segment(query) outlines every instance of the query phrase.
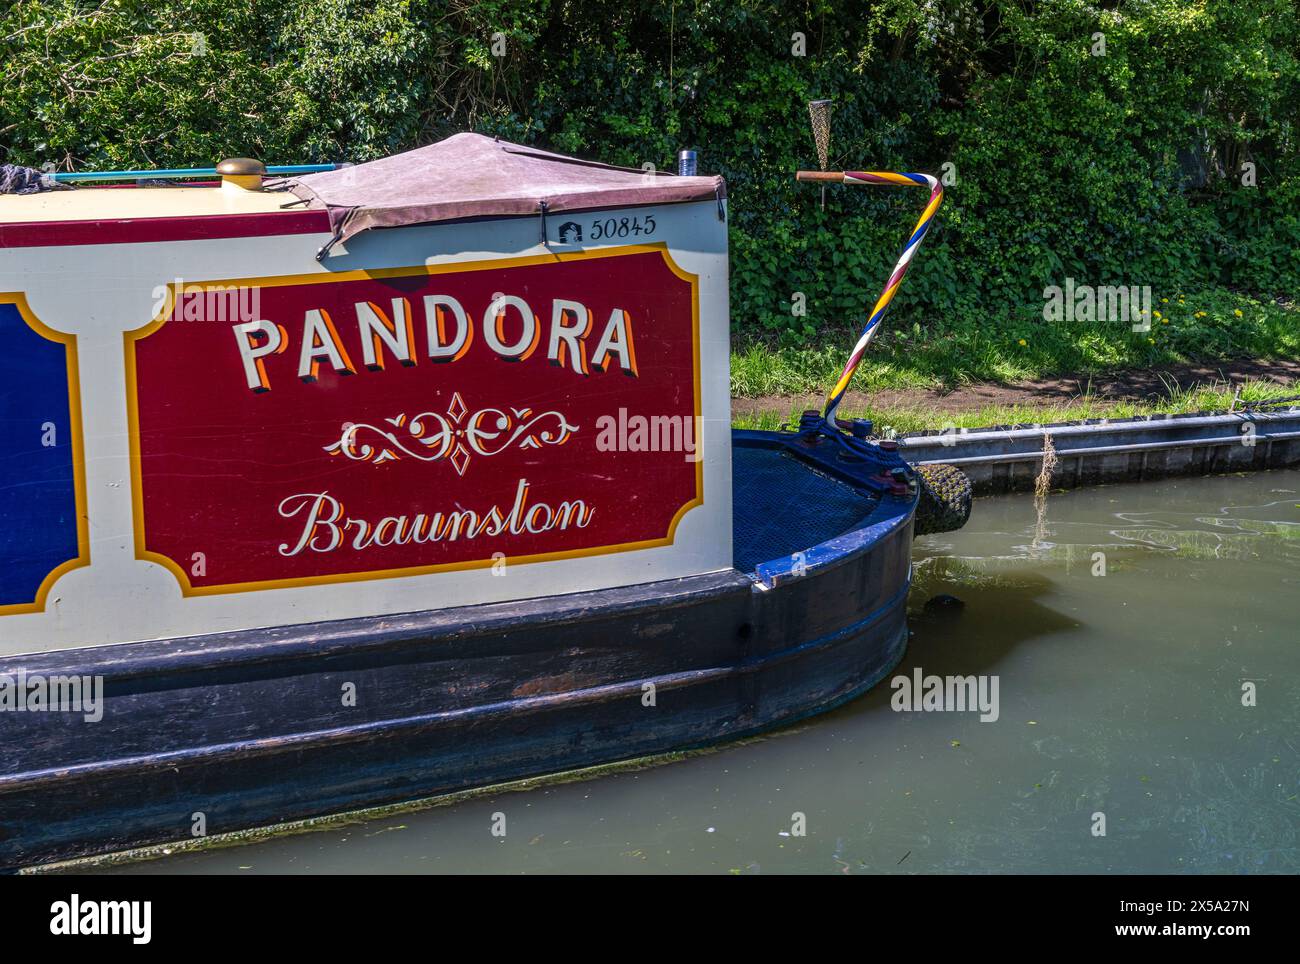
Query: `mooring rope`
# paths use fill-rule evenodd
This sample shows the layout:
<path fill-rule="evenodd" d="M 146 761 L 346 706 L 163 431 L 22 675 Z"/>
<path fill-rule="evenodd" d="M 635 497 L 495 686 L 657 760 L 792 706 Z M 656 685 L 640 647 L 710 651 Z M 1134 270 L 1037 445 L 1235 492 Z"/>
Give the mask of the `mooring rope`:
<path fill-rule="evenodd" d="M 831 422 L 852 378 L 884 315 L 929 229 L 943 198 L 943 188 L 937 177 L 922 173 L 868 172 L 819 172 L 799 171 L 796 176 L 798 181 L 903 186 L 928 186 L 931 191 L 930 198 L 886 284 L 840 376 L 828 397 L 823 416 L 827 422 Z"/>
<path fill-rule="evenodd" d="M 1050 493 L 1053 474 L 1058 464 L 1058 459 L 1051 434 L 1045 431 L 1043 437 L 1042 462 L 1040 472 L 1035 481 L 1034 502 L 1036 517 L 1032 548 L 1036 550 L 1044 546 L 1047 534 L 1047 500 Z"/>

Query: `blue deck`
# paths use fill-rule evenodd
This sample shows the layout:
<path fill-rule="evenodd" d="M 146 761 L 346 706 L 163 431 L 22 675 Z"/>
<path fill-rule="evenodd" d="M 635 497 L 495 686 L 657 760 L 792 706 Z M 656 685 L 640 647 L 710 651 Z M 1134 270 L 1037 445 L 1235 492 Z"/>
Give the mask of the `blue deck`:
<path fill-rule="evenodd" d="M 737 570 L 752 574 L 761 563 L 782 558 L 824 542 L 854 528 L 874 511 L 881 501 L 877 495 L 812 468 L 784 448 L 738 446 L 733 449 L 733 554 Z"/>

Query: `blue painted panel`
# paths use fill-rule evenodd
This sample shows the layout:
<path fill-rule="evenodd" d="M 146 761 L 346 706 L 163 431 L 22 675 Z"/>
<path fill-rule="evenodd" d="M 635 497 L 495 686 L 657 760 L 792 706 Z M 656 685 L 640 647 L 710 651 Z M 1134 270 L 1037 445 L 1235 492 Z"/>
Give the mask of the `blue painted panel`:
<path fill-rule="evenodd" d="M 76 446 L 71 413 L 68 368 L 70 362 L 68 346 L 48 339 L 27 324 L 15 303 L 0 303 L 0 607 L 33 605 L 42 582 L 56 567 L 79 556 L 74 454 Z"/>

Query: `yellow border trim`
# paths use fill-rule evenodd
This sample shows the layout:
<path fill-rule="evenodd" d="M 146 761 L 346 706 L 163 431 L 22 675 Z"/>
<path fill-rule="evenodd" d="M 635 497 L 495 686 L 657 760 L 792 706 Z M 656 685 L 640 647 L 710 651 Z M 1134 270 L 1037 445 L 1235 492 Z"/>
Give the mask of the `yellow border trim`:
<path fill-rule="evenodd" d="M 191 584 L 186 570 L 169 557 L 146 549 L 141 463 L 137 371 L 134 344 L 159 330 L 167 321 L 175 302 L 175 284 L 168 284 L 166 302 L 158 315 L 144 327 L 123 332 L 124 343 L 134 530 L 136 559 L 160 564 L 177 579 L 184 597 L 211 595 L 376 580 L 492 567 L 492 558 L 455 563 L 196 587 Z M 234 285 L 272 287 L 460 273 L 658 252 L 671 272 L 691 286 L 694 410 L 696 426 L 702 426 L 699 287 L 699 276 L 685 271 L 671 259 L 666 241 L 578 252 L 564 252 L 512 258 L 333 273 L 327 272 L 201 282 L 184 285 L 185 290 Z M 696 438 L 696 496 L 676 511 L 663 538 L 621 544 L 509 558 L 510 565 L 552 561 L 660 547 L 673 544 L 678 523 L 691 509 L 704 505 L 702 440 Z"/>
<path fill-rule="evenodd" d="M 86 486 L 86 474 L 81 413 L 80 383 L 76 336 L 54 330 L 41 321 L 32 311 L 24 292 L 0 292 L 0 304 L 13 304 L 24 322 L 44 339 L 64 345 L 68 386 L 69 429 L 72 437 L 72 460 L 78 555 L 62 563 L 48 573 L 39 586 L 33 602 L 0 606 L 0 616 L 44 611 L 47 597 L 54 584 L 66 573 L 90 564 Z"/>

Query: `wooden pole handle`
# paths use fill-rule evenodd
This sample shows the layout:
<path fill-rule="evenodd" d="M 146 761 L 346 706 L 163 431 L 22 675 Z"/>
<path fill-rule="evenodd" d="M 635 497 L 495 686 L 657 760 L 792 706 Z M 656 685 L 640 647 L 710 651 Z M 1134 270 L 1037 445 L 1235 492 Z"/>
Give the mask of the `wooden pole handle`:
<path fill-rule="evenodd" d="M 796 174 L 797 181 L 804 182 L 842 183 L 844 176 L 843 172 L 824 171 L 798 171 Z"/>

